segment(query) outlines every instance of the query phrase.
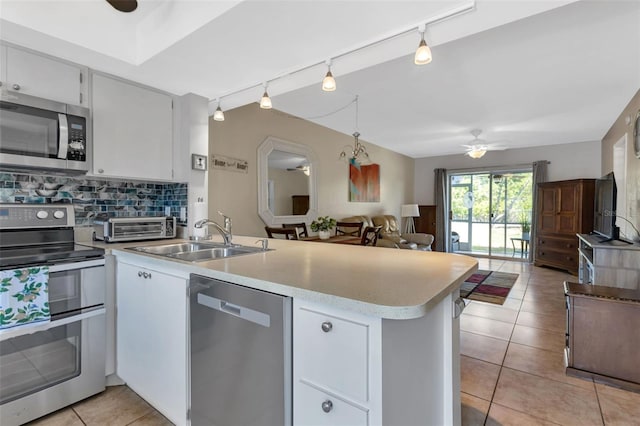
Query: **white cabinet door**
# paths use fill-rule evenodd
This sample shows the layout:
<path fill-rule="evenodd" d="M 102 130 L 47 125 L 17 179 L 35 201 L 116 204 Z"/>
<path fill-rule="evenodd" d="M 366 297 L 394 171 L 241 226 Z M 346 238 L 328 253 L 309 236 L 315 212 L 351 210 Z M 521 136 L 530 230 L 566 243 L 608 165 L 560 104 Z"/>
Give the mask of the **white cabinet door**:
<path fill-rule="evenodd" d="M 117 263 L 117 373 L 131 388 L 174 423 L 178 425 L 186 425 L 187 399 L 187 312 L 186 279 L 125 263 Z"/>
<path fill-rule="evenodd" d="M 173 121 L 172 99 L 169 95 L 95 73 L 92 80 L 93 144 L 93 170 L 95 175 L 153 180 L 171 180 L 173 167 L 172 159 Z"/>
<path fill-rule="evenodd" d="M 381 402 L 382 398 L 381 377 L 381 319 L 338 309 L 325 305 L 294 299 L 293 322 L 293 354 L 294 424 L 305 425 L 327 424 L 336 425 L 381 425 Z"/>
<path fill-rule="evenodd" d="M 8 46 L 6 46 L 6 81 L 8 92 L 15 91 L 29 95 L 48 99 L 69 104 L 87 106 L 87 100 L 83 92 L 86 85 L 85 81 L 88 69 Z"/>

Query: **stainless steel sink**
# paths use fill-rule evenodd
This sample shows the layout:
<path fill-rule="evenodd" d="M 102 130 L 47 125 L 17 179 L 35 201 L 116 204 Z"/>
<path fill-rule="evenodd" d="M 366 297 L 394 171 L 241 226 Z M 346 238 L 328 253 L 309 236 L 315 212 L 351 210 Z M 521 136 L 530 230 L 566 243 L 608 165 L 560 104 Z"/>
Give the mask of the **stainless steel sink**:
<path fill-rule="evenodd" d="M 231 257 L 265 251 L 260 248 L 236 245 L 230 247 L 220 243 L 215 243 L 191 242 L 189 243 L 181 243 L 153 246 L 143 246 L 127 248 L 130 250 L 193 262 L 198 262 Z"/>

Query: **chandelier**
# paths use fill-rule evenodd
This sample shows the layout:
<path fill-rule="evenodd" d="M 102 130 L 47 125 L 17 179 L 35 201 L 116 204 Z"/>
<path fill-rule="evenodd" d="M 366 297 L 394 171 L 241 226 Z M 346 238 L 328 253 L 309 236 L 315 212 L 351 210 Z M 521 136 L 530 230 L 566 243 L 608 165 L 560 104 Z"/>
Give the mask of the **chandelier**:
<path fill-rule="evenodd" d="M 355 132 L 352 134 L 354 138 L 354 146 L 346 145 L 343 150 L 339 155 L 340 159 L 347 160 L 351 163 L 355 162 L 359 164 L 363 164 L 370 163 L 369 153 L 368 155 L 366 148 L 359 140 L 360 133 L 358 131 L 358 97 L 357 94 L 354 101 L 355 105 Z"/>

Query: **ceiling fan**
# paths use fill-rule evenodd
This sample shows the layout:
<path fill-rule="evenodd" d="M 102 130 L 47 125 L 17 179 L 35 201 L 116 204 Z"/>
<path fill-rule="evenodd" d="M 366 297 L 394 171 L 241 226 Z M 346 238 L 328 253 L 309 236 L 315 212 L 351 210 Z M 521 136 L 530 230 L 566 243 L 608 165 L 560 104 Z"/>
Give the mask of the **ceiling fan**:
<path fill-rule="evenodd" d="M 469 132 L 475 137 L 470 141 L 468 145 L 461 145 L 467 149 L 465 155 L 466 155 L 474 159 L 478 159 L 485 155 L 488 150 L 504 150 L 508 148 L 502 145 L 488 144 L 487 145 L 486 140 L 478 138 L 482 131 L 481 129 L 474 129 Z"/>
<path fill-rule="evenodd" d="M 137 9 L 138 4 L 137 0 L 106 0 L 109 4 L 117 10 L 123 12 L 132 12 Z"/>
<path fill-rule="evenodd" d="M 301 171 L 307 176 L 309 176 L 310 172 L 310 168 L 309 165 L 300 165 L 294 168 L 287 168 L 287 171 Z"/>

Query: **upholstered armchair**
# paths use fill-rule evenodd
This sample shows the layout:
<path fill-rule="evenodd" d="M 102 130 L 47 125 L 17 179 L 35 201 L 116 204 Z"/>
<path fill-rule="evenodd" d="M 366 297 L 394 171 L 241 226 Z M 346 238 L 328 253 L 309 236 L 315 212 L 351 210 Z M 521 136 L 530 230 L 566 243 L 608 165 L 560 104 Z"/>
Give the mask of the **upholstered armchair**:
<path fill-rule="evenodd" d="M 395 243 L 399 248 L 408 249 L 415 249 L 425 251 L 431 251 L 431 245 L 434 239 L 434 236 L 430 234 L 420 233 L 401 233 L 400 230 L 399 224 L 395 216 L 391 215 L 382 215 L 380 216 L 376 216 L 371 219 L 375 226 L 382 226 L 380 233 L 380 237 L 378 241 L 386 240 Z"/>

